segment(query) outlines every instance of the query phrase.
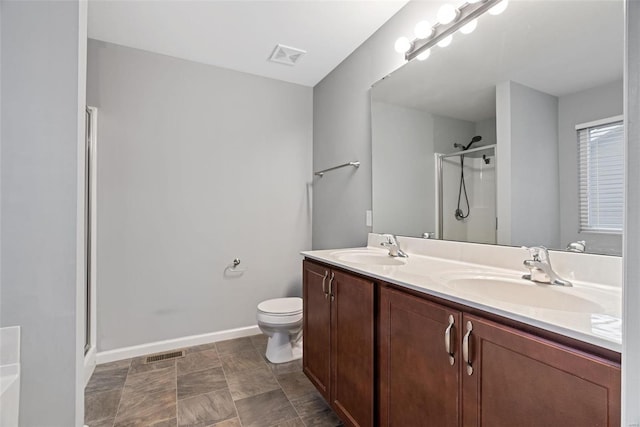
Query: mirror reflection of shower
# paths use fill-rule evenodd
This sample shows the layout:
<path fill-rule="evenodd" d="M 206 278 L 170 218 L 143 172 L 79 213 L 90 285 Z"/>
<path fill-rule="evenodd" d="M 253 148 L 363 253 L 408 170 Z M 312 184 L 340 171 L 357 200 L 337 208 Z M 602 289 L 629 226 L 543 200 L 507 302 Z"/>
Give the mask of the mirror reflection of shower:
<path fill-rule="evenodd" d="M 454 214 L 455 219 L 460 221 L 468 218 L 471 212 L 469 202 L 466 186 L 464 174 L 464 155 L 460 155 L 460 177 L 458 193 L 458 200 L 457 205 Z M 458 143 L 454 143 L 454 148 L 460 148 L 464 151 L 467 151 L 474 143 L 482 140 L 482 137 L 478 135 L 473 137 L 469 143 L 465 146 Z M 461 208 L 461 197 L 464 192 L 464 201 L 467 210 L 466 215 Z"/>
<path fill-rule="evenodd" d="M 497 223 L 496 214 L 496 153 L 495 144 L 482 146 L 477 145 L 482 139 L 481 135 L 476 135 L 467 143 L 455 143 L 453 147 L 460 150 L 452 153 L 435 155 L 436 165 L 436 188 L 437 196 L 436 219 L 437 237 L 441 239 L 465 241 L 481 243 L 495 243 Z"/>

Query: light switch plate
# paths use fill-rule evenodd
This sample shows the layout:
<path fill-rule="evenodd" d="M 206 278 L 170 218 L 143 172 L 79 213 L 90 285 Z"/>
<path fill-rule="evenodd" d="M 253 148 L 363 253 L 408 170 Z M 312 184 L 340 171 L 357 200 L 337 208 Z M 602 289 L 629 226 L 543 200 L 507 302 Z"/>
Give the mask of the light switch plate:
<path fill-rule="evenodd" d="M 372 225 L 372 211 L 370 210 L 366 210 L 366 226 L 371 227 Z"/>

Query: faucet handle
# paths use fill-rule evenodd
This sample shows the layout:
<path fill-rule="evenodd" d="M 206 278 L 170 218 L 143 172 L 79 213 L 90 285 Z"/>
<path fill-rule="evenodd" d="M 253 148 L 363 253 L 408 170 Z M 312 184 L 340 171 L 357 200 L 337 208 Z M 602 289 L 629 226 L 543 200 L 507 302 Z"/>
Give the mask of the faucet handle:
<path fill-rule="evenodd" d="M 549 262 L 549 255 L 547 247 L 541 246 L 527 247 L 523 246 L 522 248 L 527 249 L 530 253 L 534 261 L 545 261 Z"/>
<path fill-rule="evenodd" d="M 397 244 L 395 236 L 392 234 L 384 234 L 381 236 L 387 239 L 388 240 L 381 245 L 387 244 L 394 245 L 392 244 Z"/>

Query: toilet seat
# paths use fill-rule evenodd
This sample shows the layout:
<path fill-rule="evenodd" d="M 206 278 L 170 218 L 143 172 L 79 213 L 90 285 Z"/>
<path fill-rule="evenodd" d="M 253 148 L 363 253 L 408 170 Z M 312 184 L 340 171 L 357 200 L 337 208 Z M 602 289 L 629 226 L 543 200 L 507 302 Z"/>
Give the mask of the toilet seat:
<path fill-rule="evenodd" d="M 264 301 L 258 304 L 257 308 L 259 313 L 266 314 L 270 316 L 288 316 L 301 314 L 303 309 L 302 305 L 303 303 L 302 298 L 296 297 L 292 297 L 290 298 L 277 298 Z"/>
<path fill-rule="evenodd" d="M 297 314 L 285 315 L 274 315 L 266 313 L 258 312 L 257 317 L 258 322 L 267 325 L 293 325 L 302 321 L 302 313 Z"/>
<path fill-rule="evenodd" d="M 269 337 L 265 353 L 265 357 L 272 363 L 285 363 L 301 358 L 302 352 L 303 302 L 302 298 L 296 297 L 290 298 L 279 298 L 267 300 L 258 304 L 256 317 L 258 326 L 263 333 Z"/>

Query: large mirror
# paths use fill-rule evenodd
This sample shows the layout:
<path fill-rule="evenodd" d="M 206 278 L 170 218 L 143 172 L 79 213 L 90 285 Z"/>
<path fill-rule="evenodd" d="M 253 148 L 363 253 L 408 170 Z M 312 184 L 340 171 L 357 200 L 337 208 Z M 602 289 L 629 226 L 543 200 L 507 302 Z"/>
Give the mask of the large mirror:
<path fill-rule="evenodd" d="M 620 255 L 622 243 L 623 173 L 623 0 L 591 1 L 511 1 L 505 12 L 498 16 L 482 15 L 473 34 L 456 33 L 450 47 L 433 47 L 427 61 L 411 61 L 374 85 L 371 93 L 373 177 L 373 232 L 519 246 L 542 245 L 557 249 Z"/>

